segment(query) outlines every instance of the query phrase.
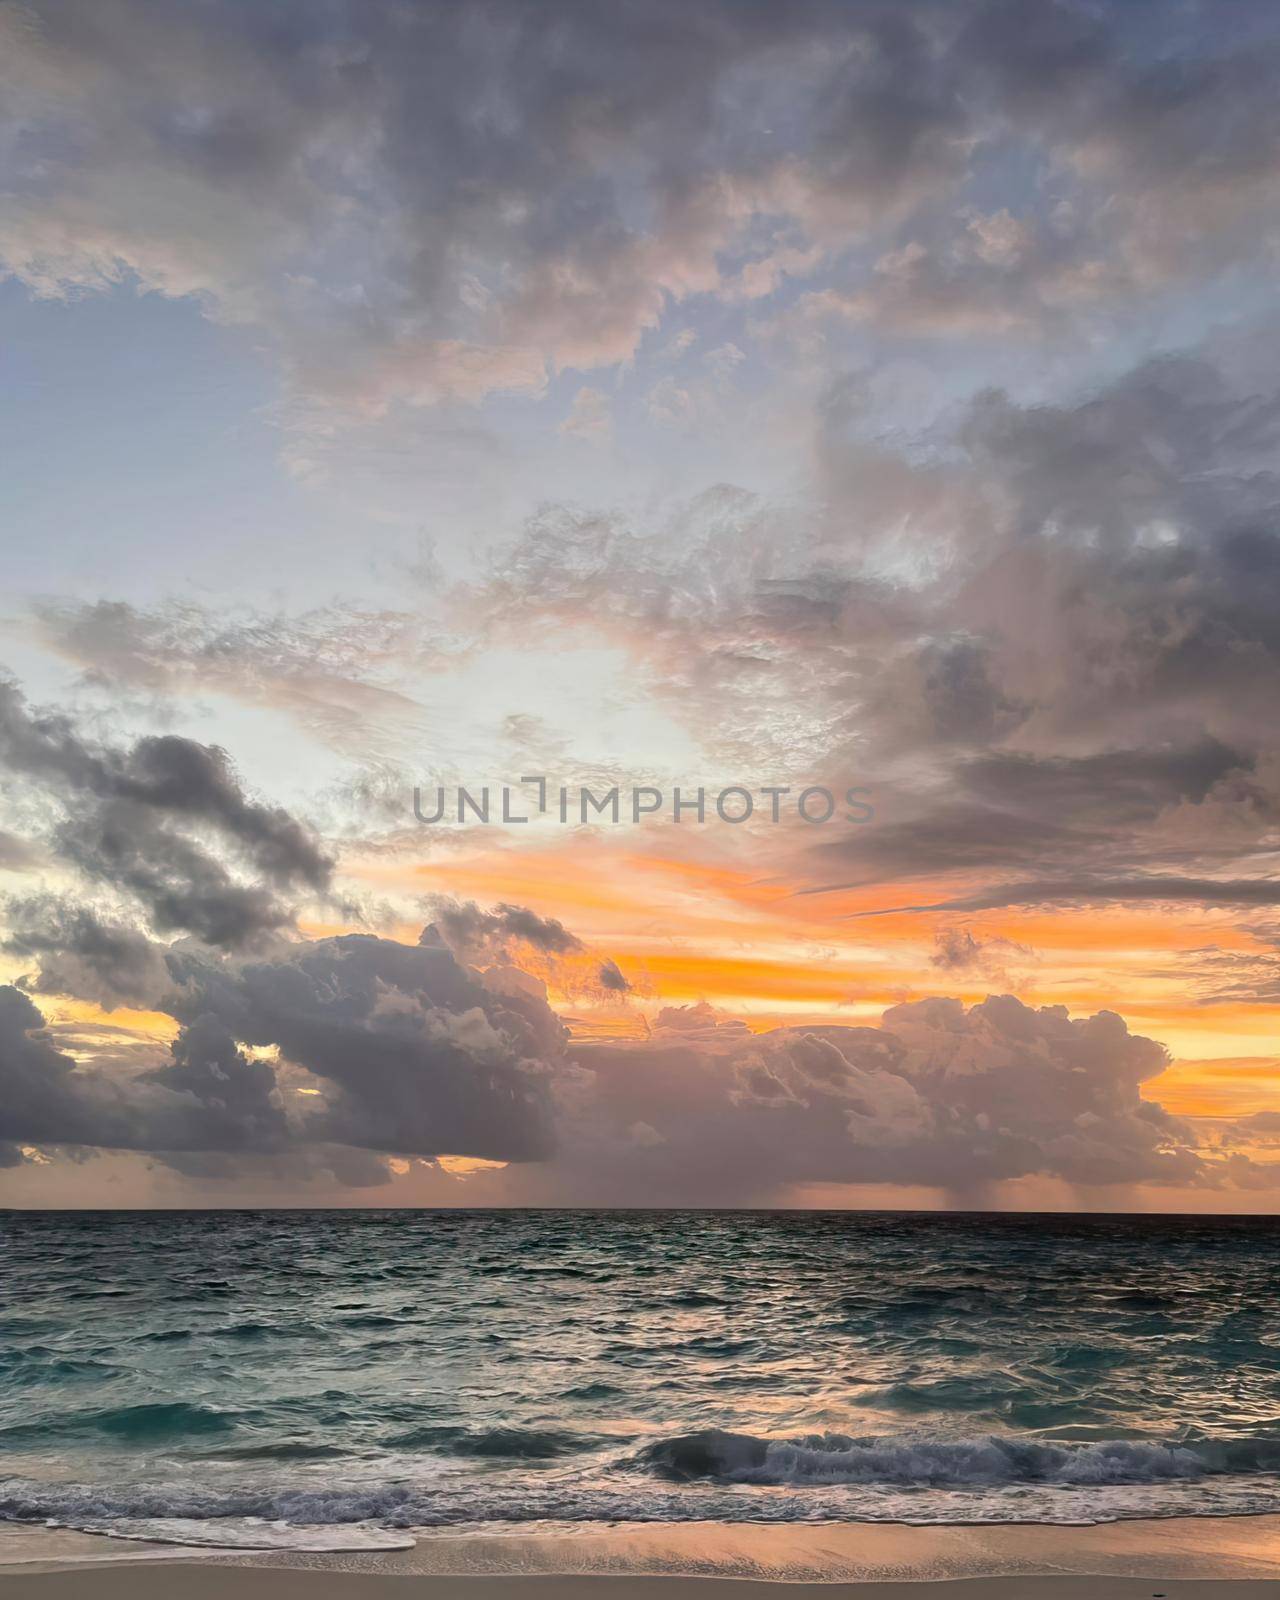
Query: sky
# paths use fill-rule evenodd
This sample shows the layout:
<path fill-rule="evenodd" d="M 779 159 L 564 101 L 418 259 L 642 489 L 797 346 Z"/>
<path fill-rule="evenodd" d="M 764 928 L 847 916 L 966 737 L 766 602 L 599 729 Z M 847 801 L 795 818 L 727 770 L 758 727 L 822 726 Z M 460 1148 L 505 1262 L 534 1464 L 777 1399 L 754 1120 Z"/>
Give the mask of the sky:
<path fill-rule="evenodd" d="M 1280 12 L 1262 0 L 704 0 L 0 1 L 0 414 L 7 446 L 0 484 L 0 1205 L 791 1205 L 1272 1212 L 1280 1201 L 1280 479 L 1280 101 Z"/>

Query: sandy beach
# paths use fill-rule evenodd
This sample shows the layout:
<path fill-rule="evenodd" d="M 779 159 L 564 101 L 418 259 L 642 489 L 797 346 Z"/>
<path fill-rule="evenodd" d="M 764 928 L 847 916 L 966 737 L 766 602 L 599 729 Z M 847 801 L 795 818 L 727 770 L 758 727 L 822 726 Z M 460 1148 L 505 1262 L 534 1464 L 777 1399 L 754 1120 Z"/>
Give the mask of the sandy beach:
<path fill-rule="evenodd" d="M 919 1528 L 846 1524 L 772 1527 L 713 1524 L 617 1527 L 574 1533 L 422 1535 L 411 1550 L 383 1554 L 331 1555 L 296 1552 L 226 1552 L 135 1544 L 65 1531 L 11 1527 L 0 1533 L 0 1597 L 35 1595 L 45 1600 L 152 1600 L 178 1590 L 196 1600 L 367 1600 L 418 1597 L 428 1600 L 547 1600 L 563 1594 L 577 1600 L 689 1600 L 729 1581 L 737 1594 L 801 1597 L 855 1584 L 868 1600 L 899 1600 L 925 1582 L 959 1600 L 1239 1600 L 1270 1600 L 1280 1579 L 1280 1516 L 1117 1523 L 1091 1527 L 1004 1526 Z"/>
<path fill-rule="evenodd" d="M 231 1573 L 211 1566 L 160 1565 L 140 1570 L 132 1566 L 90 1575 L 83 1570 L 0 1577 L 0 1593 L 40 1595 L 47 1600 L 146 1600 L 172 1594 L 177 1584 L 190 1600 L 221 1600 L 234 1592 L 241 1600 L 386 1600 L 419 1595 L 424 1600 L 514 1600 L 550 1600 L 561 1595 L 573 1600 L 692 1600 L 713 1590 L 721 1580 L 705 1578 L 546 1576 L 515 1579 L 496 1577 L 425 1577 L 420 1575 L 279 1573 L 256 1570 Z M 1170 1580 L 1166 1590 L 1152 1591 L 1150 1579 L 1040 1576 L 1016 1578 L 948 1580 L 942 1585 L 948 1600 L 1103 1600 L 1143 1600 L 1156 1591 L 1170 1600 L 1268 1600 L 1275 1594 L 1274 1579 Z M 734 1594 L 769 1596 L 771 1600 L 828 1594 L 830 1585 L 739 1580 Z M 901 1600 L 915 1590 L 909 1582 L 866 1584 L 868 1600 Z"/>

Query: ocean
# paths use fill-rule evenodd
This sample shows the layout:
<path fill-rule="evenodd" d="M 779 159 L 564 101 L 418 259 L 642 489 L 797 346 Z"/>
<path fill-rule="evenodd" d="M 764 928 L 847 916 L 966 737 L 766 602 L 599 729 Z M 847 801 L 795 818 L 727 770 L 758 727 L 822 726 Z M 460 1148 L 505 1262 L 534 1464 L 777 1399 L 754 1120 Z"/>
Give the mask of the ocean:
<path fill-rule="evenodd" d="M 693 1520 L 1091 1523 L 1126 1518 L 1280 1511 L 1280 1220 L 882 1213 L 332 1211 L 328 1212 L 0 1213 L 0 1518 L 196 1544 L 351 1548 L 405 1545 L 418 1531 Z"/>

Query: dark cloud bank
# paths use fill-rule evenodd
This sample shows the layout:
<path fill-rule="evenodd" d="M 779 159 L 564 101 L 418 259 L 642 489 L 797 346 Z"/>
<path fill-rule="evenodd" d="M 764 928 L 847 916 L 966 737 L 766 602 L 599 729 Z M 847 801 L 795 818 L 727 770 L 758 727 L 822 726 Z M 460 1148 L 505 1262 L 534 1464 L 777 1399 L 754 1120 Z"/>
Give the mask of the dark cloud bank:
<path fill-rule="evenodd" d="M 784 1028 L 758 1036 L 701 1006 L 663 1011 L 645 1041 L 574 1043 L 521 959 L 593 958 L 570 930 L 523 907 L 441 901 L 416 946 L 362 933 L 308 941 L 293 928 L 282 892 L 325 894 L 332 865 L 320 844 L 298 820 L 247 795 L 224 754 L 182 738 L 145 739 L 128 746 L 88 738 L 66 717 L 31 709 L 8 687 L 3 728 L 11 784 L 45 806 L 33 853 L 60 863 L 68 893 L 32 892 L 8 905 L 9 951 L 33 963 L 21 985 L 0 988 L 0 1150 L 10 1166 L 30 1151 L 140 1151 L 191 1177 L 210 1179 L 255 1171 L 351 1186 L 387 1181 L 387 1159 L 467 1156 L 516 1164 L 541 1192 L 583 1200 L 762 1201 L 804 1183 L 921 1183 L 971 1197 L 992 1183 L 1038 1173 L 1077 1184 L 1262 1185 L 1268 1169 L 1203 1144 L 1193 1127 L 1141 1098 L 1140 1088 L 1166 1066 L 1166 1052 L 1107 1011 L 1083 1020 L 1004 996 L 967 1009 L 955 1000 L 929 1000 L 891 1008 L 879 1027 Z M 141 1038 L 83 1060 L 63 1047 L 66 1029 L 48 1026 L 34 998 L 45 993 L 154 1008 L 178 1025 L 168 1048 Z M 941 966 L 976 966 L 1019 950 L 954 934 L 939 940 Z M 614 961 L 594 959 L 600 991 L 618 998 L 630 987 Z M 228 903 L 258 914 L 226 916 Z"/>
<path fill-rule="evenodd" d="M 339 1146 L 400 1157 L 448 1154 L 547 1165 L 542 1177 L 567 1197 L 640 1202 L 659 1196 L 711 1201 L 762 1198 L 803 1182 L 927 1184 L 969 1194 L 1000 1179 L 1040 1172 L 1078 1183 L 1214 1183 L 1228 1176 L 1223 1163 L 1200 1154 L 1192 1128 L 1139 1098 L 1139 1086 L 1165 1066 L 1165 1052 L 1110 1013 L 1072 1021 L 1062 1007 L 1033 1009 L 1007 996 L 967 1010 L 956 1001 L 927 1001 L 893 1008 L 880 1028 L 782 1029 L 759 1037 L 700 1011 L 664 1012 L 644 1043 L 571 1045 L 537 984 L 513 966 L 468 969 L 441 943 L 410 945 L 355 935 L 283 946 L 271 959 L 239 961 L 174 948 L 165 958 L 171 984 L 155 1003 L 182 1024 L 168 1056 L 119 1070 L 79 1064 L 59 1048 L 29 995 L 12 986 L 0 990 L 0 1136 L 13 1155 L 22 1146 L 147 1151 L 187 1172 L 193 1155 L 221 1157 L 198 1171 L 233 1173 L 242 1157 L 291 1158 L 301 1150 Z"/>

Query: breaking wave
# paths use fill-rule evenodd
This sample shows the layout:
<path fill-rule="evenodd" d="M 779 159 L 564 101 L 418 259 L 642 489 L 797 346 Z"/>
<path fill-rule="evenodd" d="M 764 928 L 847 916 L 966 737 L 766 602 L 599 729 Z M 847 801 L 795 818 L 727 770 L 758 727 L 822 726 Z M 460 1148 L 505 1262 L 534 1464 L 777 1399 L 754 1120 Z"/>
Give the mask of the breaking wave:
<path fill-rule="evenodd" d="M 0 1479 L 0 1520 L 35 1521 L 121 1537 L 246 1548 L 356 1549 L 398 1547 L 386 1540 L 412 1531 L 486 1524 L 716 1521 L 801 1522 L 844 1520 L 930 1524 L 1031 1522 L 1077 1524 L 1190 1515 L 1237 1515 L 1280 1510 L 1280 1440 L 1169 1442 L 1136 1440 L 1068 1441 L 992 1435 L 969 1438 L 854 1438 L 833 1434 L 776 1439 L 707 1429 L 660 1439 L 633 1453 L 511 1476 L 439 1475 L 442 1455 L 416 1481 L 268 1482 L 237 1487 L 166 1484 L 96 1485 Z M 532 1441 L 489 1436 L 480 1450 L 525 1452 Z"/>
<path fill-rule="evenodd" d="M 1191 1445 L 1134 1440 L 1111 1440 L 1080 1443 L 991 1435 L 968 1439 L 858 1439 L 832 1433 L 774 1440 L 742 1433 L 708 1430 L 662 1440 L 642 1452 L 644 1463 L 675 1480 L 712 1479 L 729 1483 L 767 1485 L 873 1485 L 966 1487 L 976 1485 L 1053 1484 L 1064 1486 L 1153 1484 L 1177 1480 L 1195 1480 L 1210 1474 L 1280 1472 L 1280 1441 L 1244 1440 Z"/>

